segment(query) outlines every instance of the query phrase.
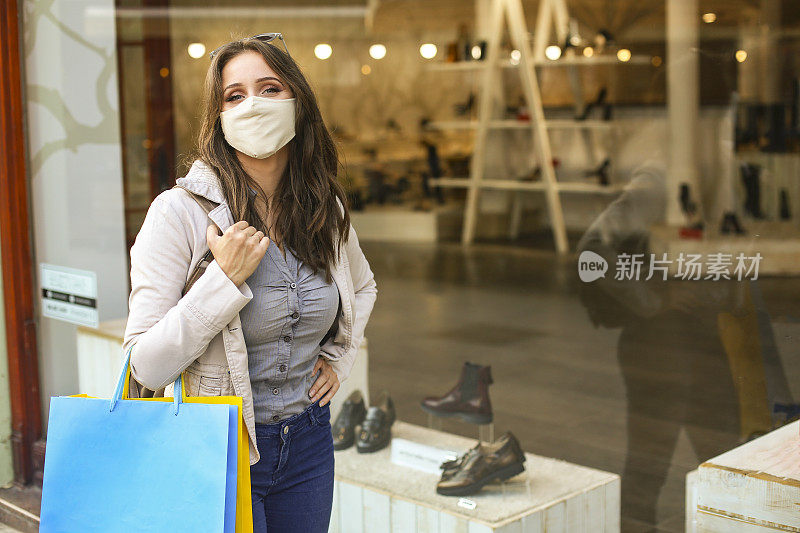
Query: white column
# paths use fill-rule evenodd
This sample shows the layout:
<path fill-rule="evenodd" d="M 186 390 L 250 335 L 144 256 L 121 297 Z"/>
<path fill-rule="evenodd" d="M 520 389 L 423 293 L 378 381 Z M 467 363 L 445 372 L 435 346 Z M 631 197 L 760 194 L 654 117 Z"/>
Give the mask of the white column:
<path fill-rule="evenodd" d="M 761 102 L 767 104 L 781 103 L 780 84 L 780 58 L 777 44 L 781 22 L 781 0 L 761 0 L 761 10 L 762 24 L 760 29 L 761 41 L 759 49 L 760 60 L 760 70 L 759 74 Z"/>
<path fill-rule="evenodd" d="M 669 129 L 669 150 L 667 214 L 667 222 L 671 225 L 679 225 L 684 222 L 679 203 L 679 189 L 681 183 L 689 183 L 692 191 L 692 199 L 696 201 L 701 212 L 696 148 L 698 135 L 699 91 L 698 32 L 698 0 L 667 0 L 667 29 L 667 94 Z"/>

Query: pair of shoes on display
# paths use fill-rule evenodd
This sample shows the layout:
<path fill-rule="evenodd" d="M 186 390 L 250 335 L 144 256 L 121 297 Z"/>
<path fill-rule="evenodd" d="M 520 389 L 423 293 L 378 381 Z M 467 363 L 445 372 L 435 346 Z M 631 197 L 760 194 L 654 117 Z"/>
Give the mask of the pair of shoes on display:
<path fill-rule="evenodd" d="M 507 432 L 494 442 L 486 444 L 480 442 L 457 459 L 443 463 L 441 478 L 437 485 L 437 493 L 446 496 L 464 496 L 477 493 L 487 484 L 493 482 L 502 482 L 524 472 L 525 456 L 517 439 L 511 432 Z"/>
<path fill-rule="evenodd" d="M 421 403 L 422 409 L 427 412 L 440 417 L 449 417 L 456 416 L 467 422 L 480 425 L 492 423 L 493 419 L 493 414 L 488 392 L 489 385 L 493 383 L 490 366 L 482 366 L 465 361 L 459 381 L 451 390 L 442 396 L 425 398 Z"/>
<path fill-rule="evenodd" d="M 391 442 L 391 429 L 396 417 L 393 402 L 387 392 L 383 392 L 379 402 L 367 409 L 361 391 L 354 391 L 345 402 L 332 427 L 333 441 L 334 450 L 343 450 L 355 445 L 358 453 L 371 453 L 385 448 Z"/>

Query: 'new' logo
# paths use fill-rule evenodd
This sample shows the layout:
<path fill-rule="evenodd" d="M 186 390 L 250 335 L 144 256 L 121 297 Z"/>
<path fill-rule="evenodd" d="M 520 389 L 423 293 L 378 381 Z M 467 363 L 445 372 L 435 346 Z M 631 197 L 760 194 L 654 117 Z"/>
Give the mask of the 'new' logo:
<path fill-rule="evenodd" d="M 601 256 L 594 252 L 586 250 L 580 254 L 578 262 L 578 273 L 582 282 L 591 282 L 604 277 L 608 269 L 608 262 Z"/>

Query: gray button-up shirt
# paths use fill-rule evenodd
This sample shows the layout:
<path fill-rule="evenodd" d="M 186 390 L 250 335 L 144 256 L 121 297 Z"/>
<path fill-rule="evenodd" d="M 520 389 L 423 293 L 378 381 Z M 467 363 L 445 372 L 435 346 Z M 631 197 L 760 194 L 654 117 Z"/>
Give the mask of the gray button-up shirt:
<path fill-rule="evenodd" d="M 254 296 L 240 312 L 243 332 L 248 351 L 249 370 L 254 399 L 255 421 L 262 424 L 273 423 L 301 412 L 311 404 L 308 392 L 316 378 L 312 371 L 319 354 L 321 341 L 336 319 L 339 302 L 339 293 L 335 282 L 326 283 L 322 272 L 314 273 L 310 267 L 298 260 L 287 247 L 285 257 L 274 242 L 270 242 L 267 252 L 254 272 L 246 281 Z"/>

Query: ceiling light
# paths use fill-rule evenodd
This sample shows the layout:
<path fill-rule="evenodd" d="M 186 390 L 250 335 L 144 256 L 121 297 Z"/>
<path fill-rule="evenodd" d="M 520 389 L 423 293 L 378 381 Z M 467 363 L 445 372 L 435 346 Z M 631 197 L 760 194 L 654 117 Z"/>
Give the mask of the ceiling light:
<path fill-rule="evenodd" d="M 594 55 L 594 51 L 593 47 L 589 46 L 588 46 L 583 49 L 583 55 L 588 58 L 592 57 Z"/>
<path fill-rule="evenodd" d="M 315 56 L 319 59 L 324 60 L 329 58 L 332 54 L 332 48 L 330 44 L 324 43 L 320 43 L 315 46 L 314 51 Z"/>
<path fill-rule="evenodd" d="M 476 45 L 472 47 L 471 51 L 471 55 L 474 60 L 479 60 L 481 57 L 481 47 L 477 45 Z"/>
<path fill-rule="evenodd" d="M 702 18 L 703 22 L 710 24 L 710 23 L 714 23 L 717 19 L 717 15 L 713 12 L 709 12 L 702 15 Z"/>
<path fill-rule="evenodd" d="M 372 44 L 369 49 L 369 55 L 374 59 L 381 59 L 385 57 L 386 53 L 386 47 L 382 44 Z"/>
<path fill-rule="evenodd" d="M 620 61 L 625 62 L 629 61 L 631 59 L 632 55 L 630 50 L 623 48 L 624 49 L 620 49 L 617 53 L 617 57 Z"/>
<path fill-rule="evenodd" d="M 197 42 L 188 44 L 187 51 L 191 58 L 198 59 L 203 57 L 206 51 L 206 46 L 202 43 Z"/>
<path fill-rule="evenodd" d="M 551 45 L 546 48 L 545 52 L 545 56 L 549 59 L 554 61 L 560 58 L 562 52 L 560 47 L 556 45 Z"/>
<path fill-rule="evenodd" d="M 421 56 L 426 59 L 431 59 L 435 57 L 437 53 L 437 48 L 435 44 L 429 43 L 425 43 L 420 46 L 419 51 Z"/>
<path fill-rule="evenodd" d="M 735 57 L 738 62 L 742 63 L 747 59 L 748 55 L 746 51 L 740 49 L 735 53 Z"/>
<path fill-rule="evenodd" d="M 369 65 L 365 64 L 361 66 L 361 73 L 364 75 L 369 75 L 371 72 L 371 68 Z"/>

